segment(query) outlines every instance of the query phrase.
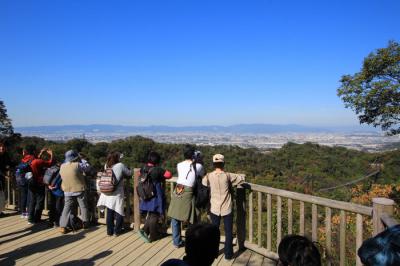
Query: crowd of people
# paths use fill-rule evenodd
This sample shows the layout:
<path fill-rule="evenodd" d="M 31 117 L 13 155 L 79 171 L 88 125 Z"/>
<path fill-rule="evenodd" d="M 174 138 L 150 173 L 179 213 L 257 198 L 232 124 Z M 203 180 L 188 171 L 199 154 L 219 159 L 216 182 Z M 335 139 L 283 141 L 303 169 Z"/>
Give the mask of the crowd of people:
<path fill-rule="evenodd" d="M 182 260 L 174 259 L 164 262 L 163 266 L 176 265 L 192 266 L 203 265 L 211 265 L 219 253 L 220 224 L 223 220 L 225 237 L 224 254 L 226 260 L 233 259 L 233 227 L 232 188 L 245 182 L 245 175 L 225 172 L 225 156 L 217 153 L 212 157 L 213 169 L 207 173 L 204 167 L 201 153 L 188 144 L 183 152 L 183 161 L 177 164 L 178 177 L 168 208 L 166 197 L 166 180 L 172 178 L 172 172 L 161 167 L 161 157 L 155 150 L 149 153 L 147 161 L 140 170 L 139 184 L 136 192 L 141 197 L 139 206 L 145 225 L 137 233 L 147 244 L 166 236 L 167 216 L 171 222 L 172 234 L 172 243 L 176 248 L 185 247 L 186 256 Z M 23 148 L 20 162 L 12 164 L 4 143 L 0 141 L 0 199 L 4 196 L 6 171 L 15 171 L 15 179 L 19 192 L 19 211 L 22 218 L 32 225 L 42 222 L 46 185 L 50 193 L 48 225 L 52 227 L 58 227 L 62 235 L 72 230 L 89 228 L 93 216 L 94 200 L 97 207 L 106 211 L 107 236 L 118 236 L 124 232 L 125 200 L 125 185 L 124 178 L 132 178 L 133 172 L 121 162 L 122 154 L 116 151 L 109 152 L 104 167 L 97 175 L 98 198 L 89 198 L 88 193 L 89 186 L 88 178 L 96 173 L 84 156 L 73 149 L 66 151 L 63 162 L 55 162 L 52 150 L 44 148 L 37 154 L 35 145 L 28 145 Z M 385 231 L 373 238 L 366 240 L 357 253 L 364 264 L 373 266 L 400 265 L 400 225 Z M 307 237 L 296 235 L 288 235 L 281 240 L 278 249 L 279 260 L 277 265 L 288 265 L 295 266 L 305 265 L 321 266 L 321 256 L 317 247 Z M 207 203 L 200 208 L 197 201 L 207 192 Z M 189 224 L 183 241 L 181 231 L 183 222 Z M 204 213 L 208 216 L 209 223 L 204 223 Z M 80 210 L 79 217 L 77 212 L 78 206 Z M 2 212 L 4 206 L 0 206 Z"/>

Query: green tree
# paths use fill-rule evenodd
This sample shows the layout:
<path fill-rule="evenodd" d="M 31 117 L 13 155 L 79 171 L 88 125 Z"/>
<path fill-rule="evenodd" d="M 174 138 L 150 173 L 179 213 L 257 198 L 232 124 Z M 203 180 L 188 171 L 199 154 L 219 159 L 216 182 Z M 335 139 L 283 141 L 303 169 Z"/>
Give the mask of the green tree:
<path fill-rule="evenodd" d="M 369 55 L 364 59 L 361 71 L 352 75 L 343 75 L 340 81 L 341 85 L 337 92 L 339 97 L 344 101 L 346 108 L 351 108 L 358 116 L 360 123 L 369 124 L 378 127 L 392 135 L 400 133 L 400 62 L 400 44 L 394 41 L 390 41 L 387 47 L 379 49 Z"/>
<path fill-rule="evenodd" d="M 12 135 L 14 131 L 13 128 L 11 121 L 7 114 L 7 110 L 3 101 L 1 99 L 0 102 L 0 136 L 8 136 Z"/>

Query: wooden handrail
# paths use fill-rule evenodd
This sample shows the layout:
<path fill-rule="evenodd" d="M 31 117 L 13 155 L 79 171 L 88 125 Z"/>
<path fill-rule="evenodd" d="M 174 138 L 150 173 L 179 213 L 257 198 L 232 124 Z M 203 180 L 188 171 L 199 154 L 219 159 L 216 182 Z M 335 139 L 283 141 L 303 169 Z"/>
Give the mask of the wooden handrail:
<path fill-rule="evenodd" d="M 392 215 L 385 213 L 383 213 L 380 218 L 385 227 L 391 227 L 397 225 L 399 225 L 400 224 L 398 220 L 395 219 Z"/>
<path fill-rule="evenodd" d="M 357 204 L 334 200 L 316 196 L 289 191 L 255 184 L 249 183 L 245 183 L 243 186 L 254 191 L 270 194 L 282 197 L 309 203 L 341 210 L 352 212 L 369 216 L 372 216 L 372 207 L 365 206 Z"/>

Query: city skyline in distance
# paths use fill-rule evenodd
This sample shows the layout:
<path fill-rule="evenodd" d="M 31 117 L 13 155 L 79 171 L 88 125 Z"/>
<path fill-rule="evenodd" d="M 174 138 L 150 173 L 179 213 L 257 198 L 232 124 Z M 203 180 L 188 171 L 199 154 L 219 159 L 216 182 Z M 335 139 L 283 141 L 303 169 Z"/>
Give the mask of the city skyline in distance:
<path fill-rule="evenodd" d="M 73 132 L 92 133 L 100 132 L 107 133 L 116 133 L 120 132 L 129 133 L 147 133 L 172 133 L 176 132 L 203 133 L 232 133 L 237 134 L 246 133 L 251 134 L 286 133 L 297 132 L 308 133 L 331 132 L 341 132 L 345 133 L 360 132 L 382 133 L 380 129 L 374 128 L 370 126 L 363 125 L 353 126 L 311 126 L 296 124 L 258 124 L 236 124 L 227 126 L 215 125 L 183 126 L 151 125 L 146 126 L 105 124 L 71 125 L 55 125 L 39 126 L 15 127 L 16 132 L 27 133 L 32 133 L 36 132 L 43 133 L 69 133 Z"/>

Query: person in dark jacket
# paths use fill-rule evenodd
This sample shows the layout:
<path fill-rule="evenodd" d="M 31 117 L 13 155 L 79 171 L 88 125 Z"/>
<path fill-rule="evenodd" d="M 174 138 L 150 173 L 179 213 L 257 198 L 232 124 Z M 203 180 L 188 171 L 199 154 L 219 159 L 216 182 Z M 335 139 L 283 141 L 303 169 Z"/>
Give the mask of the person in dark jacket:
<path fill-rule="evenodd" d="M 218 227 L 212 224 L 202 223 L 198 223 L 190 226 L 186 232 L 186 236 L 185 249 L 186 256 L 183 257 L 183 260 L 177 259 L 171 259 L 163 263 L 161 266 L 207 266 L 211 265 L 218 256 L 219 252 L 220 231 Z"/>
<path fill-rule="evenodd" d="M 388 228 L 374 237 L 368 239 L 364 241 L 362 245 L 358 251 L 358 255 L 362 263 L 367 266 L 393 266 L 400 265 L 400 225 L 396 225 Z"/>
<path fill-rule="evenodd" d="M 149 155 L 147 164 L 141 169 L 141 174 L 146 170 L 154 186 L 155 190 L 155 196 L 149 200 L 140 200 L 140 210 L 142 214 L 146 217 L 144 226 L 142 230 L 139 230 L 139 234 L 145 242 L 151 242 L 160 239 L 163 235 L 165 233 L 163 229 L 164 227 L 164 217 L 166 208 L 165 185 L 165 179 L 170 179 L 172 176 L 171 172 L 168 171 L 159 166 L 161 159 L 160 155 L 156 152 L 152 151 Z"/>
<path fill-rule="evenodd" d="M 5 193 L 6 187 L 5 176 L 6 178 L 7 173 L 12 166 L 12 163 L 10 158 L 7 152 L 6 145 L 5 141 L 1 140 L 0 143 L 0 193 Z M 5 208 L 4 204 L 3 206 L 0 206 L 0 216 L 4 215 L 3 214 L 1 210 Z"/>
<path fill-rule="evenodd" d="M 283 266 L 321 266 L 321 258 L 320 253 L 318 249 L 312 241 L 307 238 L 303 236 L 297 235 L 286 235 L 281 241 L 278 247 L 279 263 L 278 265 Z"/>
<path fill-rule="evenodd" d="M 61 177 L 59 173 L 60 172 L 58 172 L 52 183 L 48 185 L 48 188 L 50 192 L 49 213 L 49 219 L 48 226 L 51 227 L 59 227 L 59 221 L 63 210 L 64 204 L 64 193 L 61 188 Z M 60 167 L 60 165 L 58 162 L 57 166 Z"/>

